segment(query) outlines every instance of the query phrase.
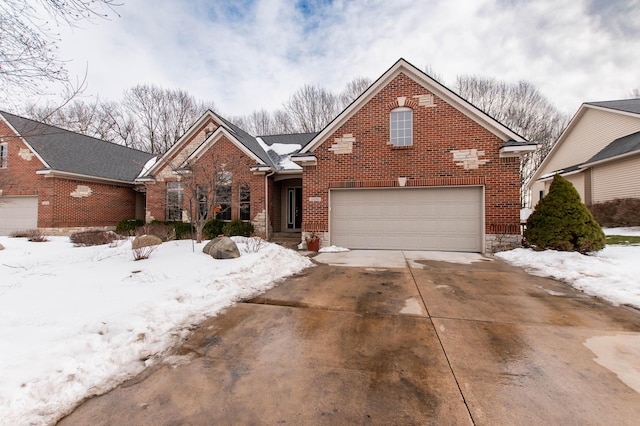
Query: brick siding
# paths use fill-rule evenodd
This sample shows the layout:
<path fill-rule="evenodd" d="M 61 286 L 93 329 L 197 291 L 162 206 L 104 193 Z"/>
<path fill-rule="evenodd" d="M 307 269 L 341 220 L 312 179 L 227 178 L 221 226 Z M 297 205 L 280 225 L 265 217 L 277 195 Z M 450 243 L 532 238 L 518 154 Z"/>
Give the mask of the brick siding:
<path fill-rule="evenodd" d="M 304 196 L 303 215 L 303 231 L 328 231 L 328 193 L 331 188 L 398 187 L 398 176 L 407 178 L 406 186 L 428 187 L 433 186 L 483 185 L 485 189 L 485 222 L 487 235 L 499 228 L 509 233 L 519 233 L 520 187 L 518 158 L 499 158 L 499 148 L 503 145 L 503 141 L 434 94 L 434 106 L 423 107 L 409 101 L 418 95 L 431 94 L 426 89 L 401 72 L 314 150 L 318 165 L 305 167 L 303 175 Z M 390 138 L 390 110 L 398 106 L 398 97 L 406 97 L 405 106 L 413 109 L 413 145 L 408 147 L 394 147 L 388 143 Z M 482 159 L 488 161 L 474 169 L 466 169 L 453 159 L 453 150 L 472 150 L 484 151 Z M 337 154 L 329 150 L 336 139 L 346 134 L 352 134 L 355 140 L 351 154 Z M 321 202 L 310 202 L 308 197 L 320 197 Z"/>

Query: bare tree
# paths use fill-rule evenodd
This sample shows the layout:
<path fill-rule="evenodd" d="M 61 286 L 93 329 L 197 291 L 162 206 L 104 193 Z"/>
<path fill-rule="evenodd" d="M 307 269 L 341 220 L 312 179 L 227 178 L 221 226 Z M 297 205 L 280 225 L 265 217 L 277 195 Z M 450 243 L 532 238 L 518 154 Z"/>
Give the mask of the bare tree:
<path fill-rule="evenodd" d="M 191 219 L 195 229 L 197 242 L 201 242 L 203 238 L 203 231 L 206 224 L 209 220 L 214 219 L 216 214 L 230 213 L 233 191 L 238 192 L 242 183 L 235 181 L 236 170 L 244 166 L 237 157 L 232 156 L 223 158 L 219 158 L 209 150 L 203 156 L 188 163 L 178 165 L 173 163 L 172 168 L 181 178 L 184 196 L 184 206 L 189 207 Z"/>
<path fill-rule="evenodd" d="M 423 69 L 423 70 L 428 76 L 437 81 L 441 83 L 445 82 L 444 81 L 443 78 L 440 73 L 436 71 L 434 67 L 430 64 L 427 64 Z"/>
<path fill-rule="evenodd" d="M 123 104 L 127 112 L 136 121 L 137 138 L 135 142 L 136 148 L 152 153 L 165 153 L 181 135 L 186 131 L 196 118 L 200 116 L 208 106 L 213 108 L 212 102 L 208 105 L 198 101 L 186 92 L 179 89 L 163 89 L 154 85 L 138 85 L 125 92 Z"/>
<path fill-rule="evenodd" d="M 75 26 L 80 22 L 99 17 L 103 18 L 114 12 L 114 8 L 120 5 L 113 0 L 0 0 L 0 85 L 2 96 L 1 101 L 6 102 L 12 93 L 19 90 L 26 94 L 40 93 L 45 83 L 58 83 L 69 84 L 68 74 L 62 61 L 55 55 L 57 35 L 51 27 L 63 25 Z"/>
<path fill-rule="evenodd" d="M 366 91 L 371 84 L 372 83 L 370 79 L 365 77 L 356 77 L 348 83 L 343 91 L 339 95 L 340 102 L 342 109 L 346 108 L 350 104 L 357 98 L 365 91 Z"/>
<path fill-rule="evenodd" d="M 628 97 L 631 99 L 640 98 L 640 87 L 638 87 L 633 89 L 629 92 L 629 93 Z"/>
<path fill-rule="evenodd" d="M 311 132 L 318 131 L 325 127 L 339 112 L 339 104 L 337 96 L 325 89 L 321 87 L 313 85 L 305 85 L 294 93 L 284 105 L 285 110 L 290 116 L 294 124 L 297 131 L 304 132 Z"/>
<path fill-rule="evenodd" d="M 521 165 L 521 183 L 523 187 L 547 155 L 568 123 L 569 118 L 548 101 L 531 83 L 523 81 L 513 84 L 491 78 L 486 78 L 475 76 L 458 76 L 456 83 L 456 89 L 459 94 L 477 107 L 529 140 L 538 144 L 538 150 L 527 155 Z"/>

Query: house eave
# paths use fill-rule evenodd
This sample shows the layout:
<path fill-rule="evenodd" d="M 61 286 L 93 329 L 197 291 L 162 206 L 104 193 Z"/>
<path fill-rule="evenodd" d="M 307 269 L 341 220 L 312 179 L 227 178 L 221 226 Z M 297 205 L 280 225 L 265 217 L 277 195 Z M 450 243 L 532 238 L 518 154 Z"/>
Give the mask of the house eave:
<path fill-rule="evenodd" d="M 529 145 L 511 146 L 504 146 L 499 149 L 499 154 L 500 158 L 521 157 L 526 154 L 536 151 L 539 145 L 533 144 L 527 144 Z"/>
<path fill-rule="evenodd" d="M 591 162 L 587 162 L 581 165 L 580 167 L 585 169 L 594 166 L 618 160 L 625 159 L 632 156 L 636 155 L 640 155 L 640 150 L 636 150 L 615 156 Z"/>
<path fill-rule="evenodd" d="M 290 159 L 291 161 L 303 167 L 306 166 L 313 166 L 317 165 L 317 159 L 315 155 L 313 154 L 305 154 L 307 155 L 303 155 L 291 156 Z"/>
<path fill-rule="evenodd" d="M 119 185 L 132 186 L 136 185 L 134 181 L 127 181 L 93 176 L 57 170 L 51 169 L 43 169 L 35 171 L 37 175 L 42 175 L 46 178 L 61 178 L 85 181 L 99 183 L 117 184 Z"/>

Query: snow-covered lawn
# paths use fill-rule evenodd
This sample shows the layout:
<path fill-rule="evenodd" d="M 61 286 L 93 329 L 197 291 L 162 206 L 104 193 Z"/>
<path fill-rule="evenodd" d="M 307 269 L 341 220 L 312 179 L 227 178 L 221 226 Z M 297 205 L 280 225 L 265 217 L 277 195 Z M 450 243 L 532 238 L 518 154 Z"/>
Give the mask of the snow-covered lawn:
<path fill-rule="evenodd" d="M 626 304 L 640 309 L 640 245 L 623 246 L 611 245 L 596 253 L 587 256 L 572 252 L 559 252 L 550 250 L 538 252 L 528 249 L 517 249 L 505 252 L 497 253 L 496 256 L 514 265 L 523 267 L 531 274 L 559 279 L 588 294 L 601 297 L 615 304 Z M 606 235 L 640 236 L 640 226 L 631 228 L 614 228 L 604 229 Z"/>
<path fill-rule="evenodd" d="M 5 248 L 0 253 L 0 425 L 45 424 L 57 420 L 85 396 L 104 392 L 156 362 L 164 351 L 184 337 L 192 326 L 238 301 L 269 289 L 281 279 L 312 265 L 309 259 L 295 252 L 267 242 L 257 253 L 247 253 L 244 239 L 234 237 L 243 255 L 237 260 L 215 260 L 202 253 L 203 244 L 196 244 L 193 253 L 191 240 L 163 243 L 147 260 L 133 261 L 130 240 L 116 246 L 74 247 L 67 237 L 51 237 L 49 242 L 37 243 L 21 238 L 0 237 L 0 242 Z"/>

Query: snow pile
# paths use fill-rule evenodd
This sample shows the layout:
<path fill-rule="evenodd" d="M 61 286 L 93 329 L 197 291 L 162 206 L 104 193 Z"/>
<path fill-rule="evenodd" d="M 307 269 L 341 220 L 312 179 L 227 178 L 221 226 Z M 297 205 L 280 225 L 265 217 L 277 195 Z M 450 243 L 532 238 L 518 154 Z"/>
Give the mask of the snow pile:
<path fill-rule="evenodd" d="M 640 308 L 640 264 L 640 246 L 608 246 L 594 255 L 587 256 L 574 252 L 561 252 L 550 250 L 538 252 L 528 249 L 517 249 L 510 251 L 497 253 L 496 256 L 516 266 L 524 267 L 526 271 L 535 275 L 546 277 L 552 277 L 563 281 L 588 294 L 601 297 L 615 304 L 625 304 Z"/>
<path fill-rule="evenodd" d="M 326 247 L 324 247 L 319 249 L 319 253 L 331 253 L 346 252 L 350 251 L 348 248 L 338 247 L 334 245 Z"/>
<path fill-rule="evenodd" d="M 243 239 L 236 240 L 243 256 L 232 260 L 215 260 L 202 253 L 203 244 L 196 244 L 192 253 L 192 241 L 176 241 L 164 243 L 147 260 L 133 261 L 130 240 L 118 246 L 74 247 L 66 237 L 52 237 L 50 242 L 34 243 L 21 239 L 0 237 L 0 242 L 6 249 L 0 252 L 0 348 L 0 424 L 41 424 L 53 422 L 71 410 L 75 404 L 86 396 L 103 393 L 155 362 L 166 349 L 186 336 L 192 326 L 239 300 L 253 296 L 270 288 L 279 280 L 312 265 L 309 259 L 275 244 L 265 243 L 258 252 L 250 253 Z"/>

